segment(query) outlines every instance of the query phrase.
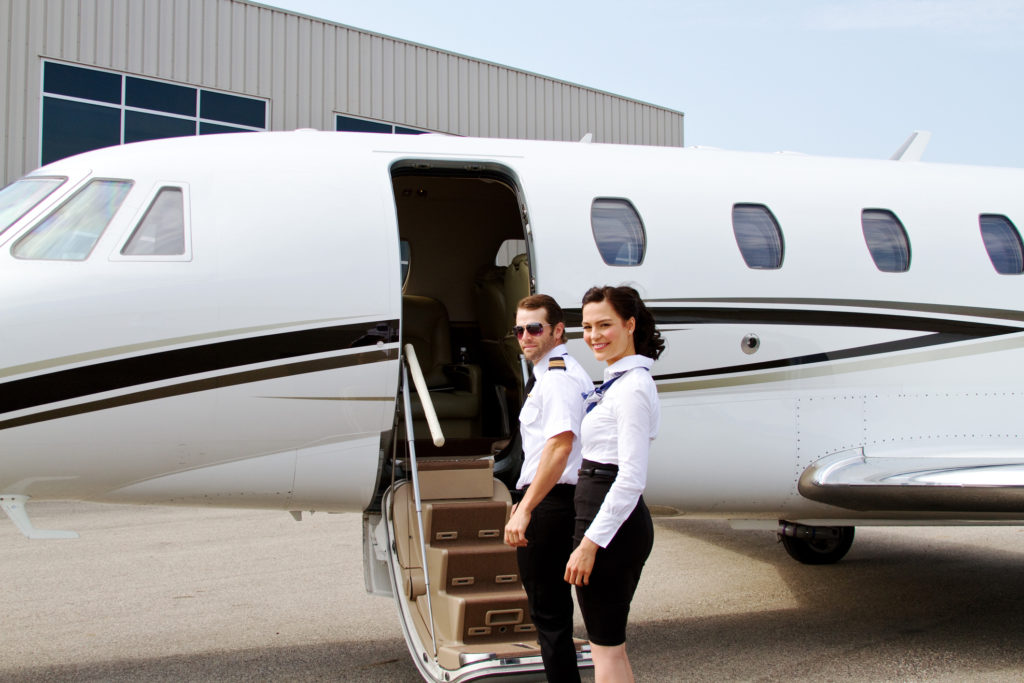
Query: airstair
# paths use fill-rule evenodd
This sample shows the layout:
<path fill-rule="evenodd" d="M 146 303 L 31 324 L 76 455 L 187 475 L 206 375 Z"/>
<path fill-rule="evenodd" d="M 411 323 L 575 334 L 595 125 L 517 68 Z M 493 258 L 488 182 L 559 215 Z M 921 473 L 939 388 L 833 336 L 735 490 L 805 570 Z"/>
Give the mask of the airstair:
<path fill-rule="evenodd" d="M 511 510 L 511 498 L 505 485 L 493 477 L 494 460 L 486 441 L 478 439 L 460 440 L 446 444 L 435 419 L 431 420 L 427 392 L 419 393 L 431 426 L 432 440 L 402 440 L 397 446 L 394 470 L 407 476 L 397 477 L 384 496 L 382 508 L 391 582 L 409 649 L 425 679 L 446 683 L 496 676 L 543 680 L 543 664 L 514 550 L 503 543 L 503 531 Z M 407 434 L 413 434 L 408 397 L 408 375 L 402 370 Z M 581 640 L 577 645 L 581 666 L 590 665 L 589 647 Z M 417 368 L 414 350 L 407 345 L 406 358 L 414 378 Z"/>

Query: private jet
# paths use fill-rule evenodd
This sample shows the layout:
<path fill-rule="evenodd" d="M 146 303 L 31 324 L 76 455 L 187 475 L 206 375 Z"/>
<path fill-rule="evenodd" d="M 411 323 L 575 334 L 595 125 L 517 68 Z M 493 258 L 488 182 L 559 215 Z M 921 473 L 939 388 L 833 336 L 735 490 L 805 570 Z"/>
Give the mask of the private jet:
<path fill-rule="evenodd" d="M 543 671 L 513 551 L 501 543 L 520 456 L 512 446 L 527 370 L 511 332 L 517 300 L 534 291 L 552 295 L 566 308 L 570 350 L 598 381 L 602 370 L 582 341 L 580 297 L 592 285 L 628 283 L 638 288 L 655 314 L 668 346 L 653 372 L 661 396 L 662 429 L 653 445 L 646 499 L 652 505 L 776 534 L 792 557 L 809 565 L 837 562 L 851 547 L 855 526 L 1024 524 L 1024 250 L 1016 224 L 1024 219 L 1024 170 L 921 163 L 924 135 L 914 136 L 889 160 L 869 160 L 603 144 L 299 131 L 156 140 L 93 151 L 41 167 L 0 191 L 0 505 L 26 537 L 63 538 L 75 532 L 35 528 L 29 501 L 61 499 L 154 505 L 208 506 L 363 514 L 364 583 L 369 592 L 393 598 L 412 657 L 426 680 L 449 682 Z M 586 643 L 578 643 L 581 667 L 591 661 Z"/>

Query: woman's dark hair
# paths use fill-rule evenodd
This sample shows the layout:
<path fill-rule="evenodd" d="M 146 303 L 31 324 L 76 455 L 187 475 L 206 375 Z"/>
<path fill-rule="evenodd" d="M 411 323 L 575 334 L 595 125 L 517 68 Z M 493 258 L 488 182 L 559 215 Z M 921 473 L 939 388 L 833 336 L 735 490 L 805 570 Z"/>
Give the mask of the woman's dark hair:
<path fill-rule="evenodd" d="M 665 343 L 656 327 L 653 315 L 646 306 L 635 289 L 629 286 L 605 287 L 593 287 L 584 294 L 582 301 L 583 306 L 589 303 L 597 303 L 607 300 L 624 322 L 634 317 L 636 324 L 633 336 L 634 345 L 637 353 L 657 360 L 665 348 Z"/>

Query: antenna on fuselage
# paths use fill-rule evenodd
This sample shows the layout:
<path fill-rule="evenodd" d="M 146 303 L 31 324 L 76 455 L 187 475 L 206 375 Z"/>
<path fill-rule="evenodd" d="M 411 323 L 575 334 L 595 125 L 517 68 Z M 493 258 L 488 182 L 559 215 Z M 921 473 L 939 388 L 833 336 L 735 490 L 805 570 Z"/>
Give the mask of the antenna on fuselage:
<path fill-rule="evenodd" d="M 890 160 L 899 161 L 920 161 L 927 146 L 930 140 L 931 133 L 927 131 L 914 131 L 894 154 L 890 158 Z"/>

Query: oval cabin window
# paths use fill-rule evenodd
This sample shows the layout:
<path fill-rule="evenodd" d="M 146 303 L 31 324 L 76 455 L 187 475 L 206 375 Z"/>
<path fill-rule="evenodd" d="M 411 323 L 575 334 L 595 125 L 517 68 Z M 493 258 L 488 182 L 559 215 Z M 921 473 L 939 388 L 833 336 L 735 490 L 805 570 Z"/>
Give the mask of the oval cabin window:
<path fill-rule="evenodd" d="M 642 263 L 645 255 L 645 230 L 639 214 L 630 202 L 624 199 L 599 198 L 592 201 L 591 220 L 594 238 L 601 256 L 606 264 L 614 266 L 634 266 Z"/>
<path fill-rule="evenodd" d="M 735 239 L 746 264 L 750 269 L 779 269 L 783 261 L 784 245 L 781 230 L 774 216 L 766 206 L 755 204 L 738 204 L 733 207 L 732 218 Z"/>
<path fill-rule="evenodd" d="M 901 222 L 891 211 L 878 209 L 867 209 L 862 211 L 862 228 L 865 241 L 876 266 L 881 272 L 905 272 L 909 269 L 911 256 L 909 239 Z"/>
<path fill-rule="evenodd" d="M 980 215 L 979 220 L 981 234 L 986 250 L 994 268 L 999 274 L 1021 274 L 1024 270 L 1024 250 L 1021 238 L 1014 224 L 1006 216 L 996 215 Z"/>

